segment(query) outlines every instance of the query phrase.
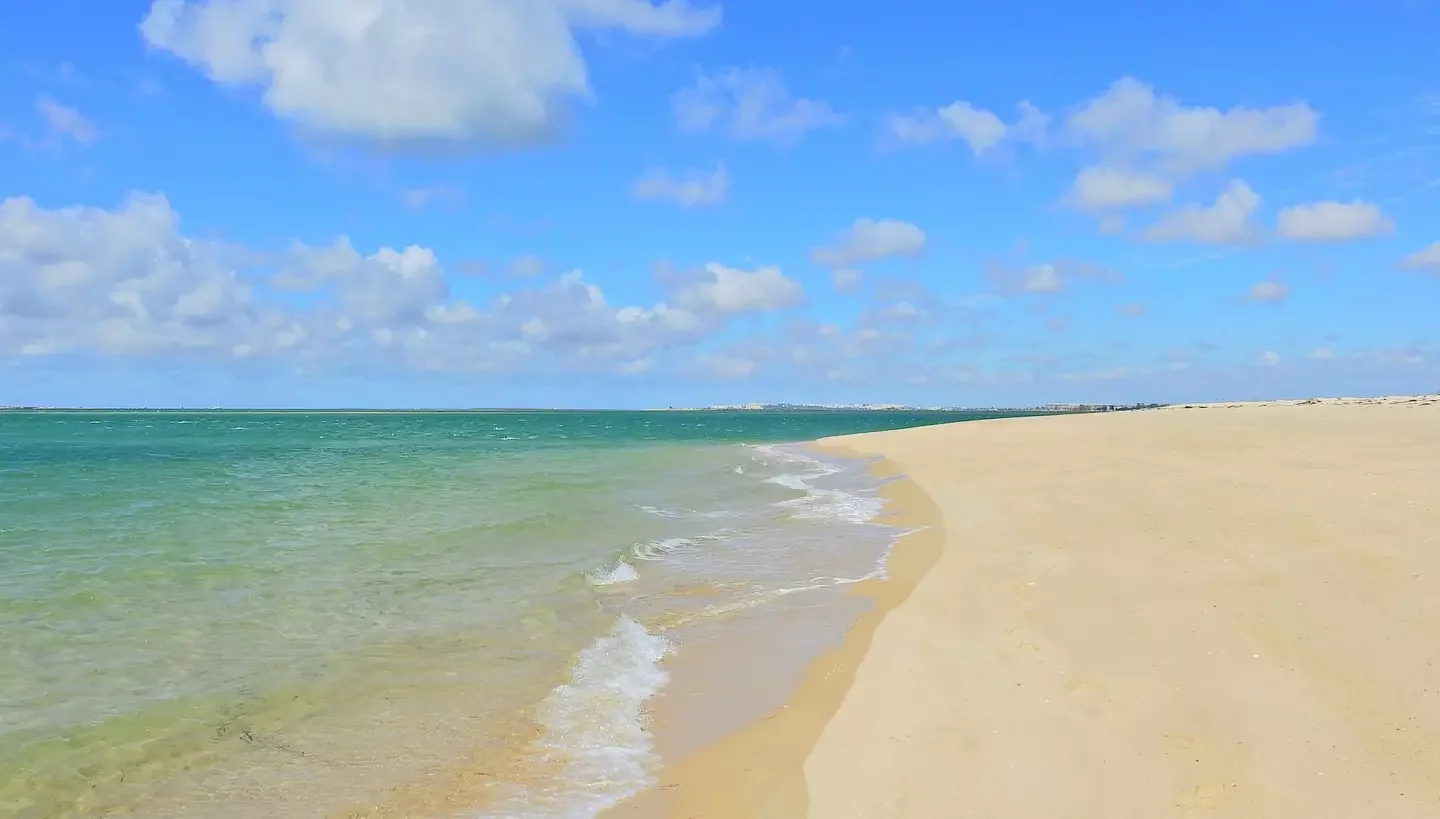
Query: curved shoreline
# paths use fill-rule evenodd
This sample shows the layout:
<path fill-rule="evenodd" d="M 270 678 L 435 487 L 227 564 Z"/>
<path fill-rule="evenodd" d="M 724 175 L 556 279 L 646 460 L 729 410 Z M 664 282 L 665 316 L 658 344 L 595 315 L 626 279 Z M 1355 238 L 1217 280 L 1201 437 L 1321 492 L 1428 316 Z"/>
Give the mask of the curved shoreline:
<path fill-rule="evenodd" d="M 870 470 L 873 476 L 895 478 L 879 490 L 887 502 L 886 512 L 878 521 L 907 531 L 899 535 L 885 562 L 885 577 L 853 584 L 847 595 L 864 598 L 871 606 L 847 626 L 841 645 L 824 651 L 807 665 L 797 690 L 779 707 L 712 744 L 662 767 L 658 785 L 600 814 L 605 819 L 663 818 L 704 819 L 793 819 L 806 816 L 809 800 L 803 765 L 828 723 L 839 709 L 872 642 L 875 631 L 889 612 L 904 602 L 939 559 L 943 546 L 943 521 L 939 506 L 894 462 L 851 448 L 841 437 L 816 440 L 811 445 L 830 455 L 873 461 Z"/>
<path fill-rule="evenodd" d="M 822 445 L 888 457 L 880 469 L 909 475 L 886 489 L 902 513 L 889 521 L 932 526 L 897 543 L 887 565 L 892 578 L 853 588 L 875 602 L 839 645 L 814 662 L 787 706 L 664 769 L 648 810 L 614 815 L 722 819 L 1164 816 L 1354 816 L 1433 817 L 1440 808 L 1440 701 L 1435 698 L 1440 602 L 1433 585 L 1440 572 L 1440 422 L 1440 396 L 1181 407 L 1147 412 L 955 424 L 822 441 Z"/>

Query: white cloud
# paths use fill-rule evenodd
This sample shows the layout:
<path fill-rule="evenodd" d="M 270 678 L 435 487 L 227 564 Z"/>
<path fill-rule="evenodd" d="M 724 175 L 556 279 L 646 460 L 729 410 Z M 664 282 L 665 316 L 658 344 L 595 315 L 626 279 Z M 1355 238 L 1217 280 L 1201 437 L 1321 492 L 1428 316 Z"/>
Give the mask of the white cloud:
<path fill-rule="evenodd" d="M 1257 357 L 1257 362 L 1260 366 L 1271 367 L 1278 366 L 1281 362 L 1281 357 L 1275 351 L 1264 351 Z"/>
<path fill-rule="evenodd" d="M 1289 287 L 1281 281 L 1267 280 L 1254 284 L 1246 294 L 1246 299 L 1253 302 L 1276 304 L 1283 302 L 1289 296 Z"/>
<path fill-rule="evenodd" d="M 1207 244 L 1249 244 L 1258 240 L 1260 234 L 1251 219 L 1261 199 L 1243 180 L 1232 180 L 1212 206 L 1186 206 L 1167 213 L 1157 222 L 1142 232 L 1141 238 L 1150 241 L 1192 241 Z"/>
<path fill-rule="evenodd" d="M 1153 173 L 1101 165 L 1083 168 L 1077 175 L 1068 198 L 1080 210 L 1093 211 L 1162 203 L 1170 200 L 1173 194 L 1172 184 L 1164 178 Z"/>
<path fill-rule="evenodd" d="M 999 292 L 1005 295 L 1056 295 L 1067 291 L 1072 283 L 1081 279 L 1090 279 L 1108 283 L 1115 283 L 1123 280 L 1119 274 L 1090 264 L 1068 261 L 1037 263 L 1018 268 L 993 265 L 986 270 L 986 276 L 995 286 Z"/>
<path fill-rule="evenodd" d="M 1051 294 L 1063 292 L 1066 288 L 1066 283 L 1059 270 L 1055 265 L 1048 263 L 1040 263 L 1023 268 L 1013 280 L 1013 285 L 1016 292 L 1031 294 Z"/>
<path fill-rule="evenodd" d="M 1045 141 L 1049 117 L 1026 100 L 1019 104 L 1020 115 L 1014 125 L 1007 126 L 998 115 L 986 109 L 978 108 L 966 101 L 955 101 L 948 105 L 933 109 L 918 109 L 909 114 L 892 114 L 886 117 L 885 128 L 888 138 L 901 145 L 917 145 L 962 138 L 977 156 L 997 146 L 1008 138 L 1040 145 Z"/>
<path fill-rule="evenodd" d="M 1278 215 L 1278 234 L 1283 238 L 1301 241 L 1345 241 L 1372 237 L 1392 232 L 1395 224 L 1374 204 L 1357 201 L 1349 203 L 1324 201 L 1283 208 Z"/>
<path fill-rule="evenodd" d="M 1126 76 L 1070 115 L 1063 126 L 1066 134 L 1077 143 L 1095 148 L 1108 157 L 1153 163 L 1157 171 L 1170 176 L 1181 176 L 1200 171 L 1222 169 L 1229 161 L 1248 155 L 1273 154 L 1313 143 L 1317 139 L 1319 115 L 1303 101 L 1263 108 L 1237 106 L 1224 111 L 1211 107 L 1187 107 L 1170 97 L 1157 95 L 1152 87 Z"/>
<path fill-rule="evenodd" d="M 811 252 L 812 262 L 826 267 L 845 268 L 894 257 L 918 257 L 923 251 L 928 240 L 925 232 L 911 223 L 893 219 L 876 219 L 861 217 L 840 234 L 832 245 L 816 247 Z"/>
<path fill-rule="evenodd" d="M 727 197 L 730 181 L 724 165 L 718 165 L 711 171 L 688 169 L 676 177 L 662 169 L 653 169 L 645 173 L 634 185 L 632 193 L 636 198 L 647 200 L 668 200 L 684 206 L 704 206 L 722 203 Z"/>
<path fill-rule="evenodd" d="M 848 293 L 858 292 L 863 287 L 863 273 L 858 270 L 847 268 L 841 268 L 832 271 L 832 283 L 837 291 Z"/>
<path fill-rule="evenodd" d="M 1431 276 L 1440 277 L 1440 240 L 1427 247 L 1410 254 L 1400 261 L 1401 266 L 1408 269 L 1420 270 L 1426 272 Z"/>
<path fill-rule="evenodd" d="M 329 247 L 298 246 L 289 252 L 290 262 L 311 274 L 308 281 L 300 277 L 296 289 L 330 289 L 346 317 L 353 322 L 360 321 L 379 324 L 415 320 L 424 316 L 428 307 L 445 302 L 449 294 L 447 280 L 439 261 L 431 249 L 411 245 L 399 251 L 385 247 L 366 257 L 353 248 L 348 238 L 341 236 Z"/>
<path fill-rule="evenodd" d="M 734 356 L 714 356 L 704 360 L 703 363 L 712 377 L 729 380 L 739 380 L 747 378 L 754 374 L 758 367 L 757 362 L 749 358 Z"/>
<path fill-rule="evenodd" d="M 1009 127 L 1009 135 L 1014 141 L 1025 142 L 1043 148 L 1048 141 L 1048 135 L 1050 117 L 1044 113 L 1037 107 L 1028 101 L 1021 101 L 1017 106 L 1020 112 L 1019 117 L 1014 124 Z"/>
<path fill-rule="evenodd" d="M 134 194 L 113 210 L 90 207 L 45 209 L 26 197 L 0 201 L 0 358 L 63 354 L 180 356 L 218 360 L 265 360 L 298 369 L 374 367 L 471 372 L 579 370 L 634 373 L 723 331 L 734 316 L 782 309 L 804 301 L 801 286 L 771 266 L 745 271 L 714 264 L 685 279 L 665 285 L 665 299 L 649 306 L 609 304 L 602 289 L 578 271 L 503 294 L 483 306 L 453 297 L 445 269 L 433 251 L 420 245 L 361 252 L 343 235 L 327 245 L 296 245 L 275 254 L 183 235 L 179 217 L 162 195 Z M 527 256 L 518 267 L 534 266 Z"/>
<path fill-rule="evenodd" d="M 618 366 L 617 371 L 622 374 L 629 375 L 635 375 L 650 371 L 654 369 L 656 362 L 655 358 L 651 357 L 645 357 L 623 362 Z"/>
<path fill-rule="evenodd" d="M 717 132 L 736 140 L 767 140 L 783 145 L 793 144 L 810 131 L 842 124 L 843 118 L 826 102 L 804 98 L 792 98 L 778 73 L 768 69 L 730 68 L 718 74 L 700 75 L 695 85 L 677 92 L 672 101 L 678 127 L 682 132 L 693 133 Z"/>
<path fill-rule="evenodd" d="M 799 283 L 785 276 L 779 267 L 763 266 L 750 271 L 728 267 L 716 262 L 705 265 L 704 272 L 673 290 L 672 297 L 677 306 L 701 314 L 729 315 L 752 312 L 774 311 L 797 306 L 804 302 L 804 291 Z"/>
<path fill-rule="evenodd" d="M 69 139 L 81 145 L 87 145 L 96 141 L 98 134 L 94 124 L 76 109 L 47 98 L 40 98 L 36 104 L 36 109 L 46 124 L 49 134 L 52 138 Z"/>
<path fill-rule="evenodd" d="M 113 211 L 84 207 L 47 210 L 28 198 L 10 198 L 0 203 L 0 319 L 0 351 L 55 354 L 81 350 L 118 355 L 228 348 L 239 345 L 271 348 L 293 344 L 305 335 L 281 313 L 256 302 L 250 286 L 240 274 L 244 255 L 222 245 L 190 240 L 177 233 L 178 217 L 163 196 L 135 194 Z"/>
<path fill-rule="evenodd" d="M 154 0 L 140 30 L 150 47 L 167 51 L 201 70 L 216 83 L 261 88 L 265 104 L 277 115 L 312 128 L 400 149 L 440 144 L 466 146 L 474 144 L 526 145 L 551 137 L 566 123 L 569 103 L 593 95 L 574 35 L 581 30 L 618 30 L 639 36 L 670 38 L 701 35 L 720 24 L 720 7 L 696 8 L 685 0 L 533 0 L 394 0 L 360 3 L 325 0 Z"/>
<path fill-rule="evenodd" d="M 922 144 L 950 138 L 963 138 L 977 155 L 998 144 L 1005 136 L 1007 128 L 997 115 L 987 110 L 974 108 L 969 102 L 958 101 L 932 111 L 919 111 L 911 115 L 893 115 L 888 118 L 887 125 L 891 135 L 900 142 Z"/>

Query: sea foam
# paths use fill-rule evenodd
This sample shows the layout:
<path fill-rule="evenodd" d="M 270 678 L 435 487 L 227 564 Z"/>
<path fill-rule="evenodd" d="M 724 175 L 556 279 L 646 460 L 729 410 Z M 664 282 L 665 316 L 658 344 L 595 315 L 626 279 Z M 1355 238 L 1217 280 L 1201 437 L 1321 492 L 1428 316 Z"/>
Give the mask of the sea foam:
<path fill-rule="evenodd" d="M 481 815 L 488 819 L 589 819 L 652 784 L 657 762 L 643 704 L 663 687 L 669 676 L 660 664 L 670 647 L 663 637 L 651 633 L 632 618 L 621 615 L 608 633 L 578 655 L 569 681 L 553 690 L 536 712 L 545 734 L 541 743 L 546 755 L 565 769 L 563 781 L 546 792 L 525 791 L 516 795 L 497 810 Z"/>
<path fill-rule="evenodd" d="M 585 577 L 587 583 L 592 586 L 599 587 L 608 586 L 632 582 L 639 579 L 639 573 L 634 566 L 622 559 L 603 569 L 595 570 L 587 573 Z"/>
<path fill-rule="evenodd" d="M 762 445 L 753 448 L 761 461 L 772 465 L 777 463 L 802 468 L 796 472 L 786 472 L 767 478 L 766 482 L 804 493 L 802 497 L 777 502 L 776 506 L 787 509 L 794 517 L 815 520 L 834 520 L 859 524 L 867 523 L 878 517 L 883 509 L 885 500 L 872 492 L 860 493 L 818 486 L 813 482 L 843 471 L 840 467 L 802 453 L 771 446 Z"/>

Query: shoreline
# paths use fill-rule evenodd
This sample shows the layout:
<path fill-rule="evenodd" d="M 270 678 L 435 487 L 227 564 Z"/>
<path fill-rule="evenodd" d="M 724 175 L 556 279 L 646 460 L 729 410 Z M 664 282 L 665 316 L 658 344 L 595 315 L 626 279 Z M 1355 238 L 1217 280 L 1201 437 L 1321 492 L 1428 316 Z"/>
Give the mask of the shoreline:
<path fill-rule="evenodd" d="M 867 454 L 840 443 L 844 436 L 809 442 L 805 445 L 831 457 L 870 462 L 869 475 L 890 479 L 877 491 L 886 502 L 885 511 L 874 522 L 899 529 L 884 562 L 884 576 L 856 582 L 843 591 L 845 601 L 861 603 L 866 607 L 844 623 L 838 644 L 828 646 L 807 661 L 787 696 L 712 743 L 663 764 L 652 787 L 599 814 L 600 819 L 760 819 L 792 819 L 806 815 L 808 797 L 803 768 L 806 757 L 841 704 L 869 648 L 876 629 L 890 611 L 902 604 L 941 556 L 944 525 L 939 506 L 892 461 Z M 758 767 L 753 761 L 764 758 L 767 764 Z M 664 733 L 666 725 L 651 730 Z"/>
<path fill-rule="evenodd" d="M 890 578 L 859 584 L 850 592 L 875 601 L 834 648 L 813 661 L 786 703 L 717 742 L 665 766 L 655 788 L 601 816 L 666 819 L 841 819 L 849 817 L 1188 815 L 1198 812 L 1243 819 L 1288 815 L 1425 817 L 1440 814 L 1440 695 L 1439 602 L 1428 583 L 1440 577 L 1440 408 L 1440 395 L 1175 406 L 1134 413 L 995 420 L 821 439 L 813 444 L 828 453 L 881 459 L 876 468 L 908 477 L 885 486 L 887 522 L 930 527 L 898 538 L 887 563 Z"/>

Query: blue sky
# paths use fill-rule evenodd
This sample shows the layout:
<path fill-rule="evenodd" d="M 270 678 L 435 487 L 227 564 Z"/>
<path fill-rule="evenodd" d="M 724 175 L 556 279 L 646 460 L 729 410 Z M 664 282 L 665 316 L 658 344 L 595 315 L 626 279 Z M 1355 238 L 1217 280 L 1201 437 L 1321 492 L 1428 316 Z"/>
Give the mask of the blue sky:
<path fill-rule="evenodd" d="M 0 25 L 0 404 L 311 406 L 668 406 L 751 401 L 892 402 L 978 406 L 1060 401 L 1182 401 L 1440 390 L 1440 84 L 1433 55 L 1440 5 L 1427 1 L 1220 3 L 1156 13 L 1154 3 L 925 3 L 882 9 L 850 4 L 616 0 L 112 0 L 6 4 Z"/>

